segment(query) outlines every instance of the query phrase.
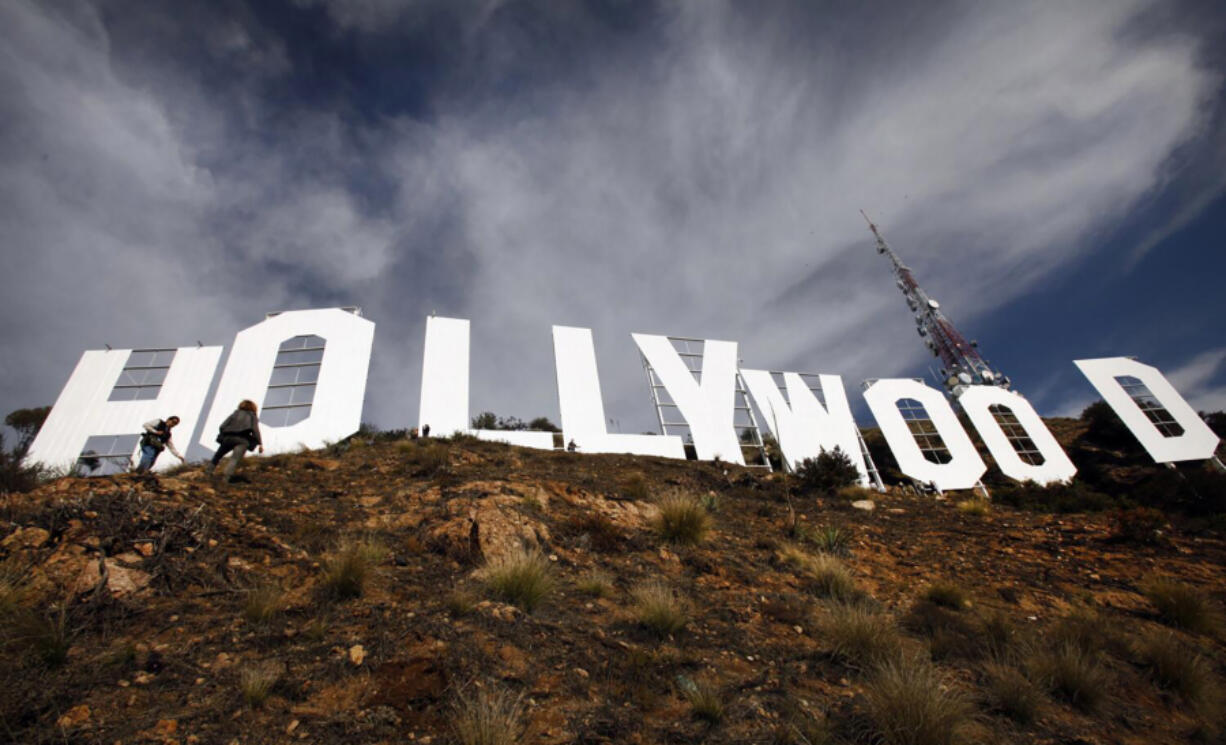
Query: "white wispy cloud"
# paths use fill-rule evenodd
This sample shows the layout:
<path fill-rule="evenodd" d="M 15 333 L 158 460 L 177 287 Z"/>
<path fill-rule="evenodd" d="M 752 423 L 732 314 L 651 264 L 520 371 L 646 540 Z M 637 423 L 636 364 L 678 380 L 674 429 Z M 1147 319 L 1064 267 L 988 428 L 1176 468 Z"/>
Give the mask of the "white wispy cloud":
<path fill-rule="evenodd" d="M 1198 38 L 1183 33 L 1140 39 L 1122 31 L 1147 2 L 937 7 L 914 18 L 886 19 L 864 41 L 801 6 L 747 17 L 745 7 L 722 3 L 666 4 L 643 42 L 604 49 L 538 80 L 489 80 L 489 73 L 458 76 L 465 87 L 432 89 L 428 116 L 359 117 L 332 103 L 282 110 L 264 91 L 294 71 L 292 57 L 266 29 L 220 24 L 204 46 L 213 61 L 252 72 L 229 87 L 205 86 L 178 67 L 133 70 L 89 3 L 46 4 L 15 0 L 0 7 L 0 110 L 12 125 L 0 138 L 0 227 L 8 268 L 1 283 L 6 348 L 0 396 L 11 408 L 51 399 L 80 349 L 112 343 L 224 342 L 267 310 L 325 303 L 360 303 L 379 325 L 367 416 L 385 426 L 404 425 L 416 409 L 421 317 L 430 310 L 474 319 L 474 406 L 527 417 L 556 410 L 548 325 L 559 323 L 594 327 L 609 410 L 635 430 L 653 421 L 630 331 L 738 339 L 747 365 L 844 373 L 850 380 L 890 375 L 922 360 L 920 347 L 856 210 L 873 213 L 929 289 L 964 319 L 1027 291 L 1163 181 L 1162 166 L 1174 151 L 1201 138 L 1221 78 L 1197 62 Z M 475 21 L 456 43 L 512 66 L 537 53 L 530 37 L 493 31 L 502 3 L 473 3 Z M 421 20 L 412 3 L 326 3 L 340 33 L 394 33 L 393 23 Z"/>

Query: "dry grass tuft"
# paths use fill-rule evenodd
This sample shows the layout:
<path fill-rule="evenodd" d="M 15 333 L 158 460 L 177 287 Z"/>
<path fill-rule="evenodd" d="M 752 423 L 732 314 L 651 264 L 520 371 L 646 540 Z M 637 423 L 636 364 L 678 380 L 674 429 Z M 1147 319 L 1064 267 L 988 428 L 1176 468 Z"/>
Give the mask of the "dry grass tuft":
<path fill-rule="evenodd" d="M 386 548 L 375 539 L 367 537 L 358 539 L 352 538 L 344 539 L 338 543 L 333 552 L 324 557 L 321 563 L 323 568 L 323 588 L 328 595 L 336 599 L 349 599 L 361 596 L 366 582 L 373 568 L 384 559 L 387 553 Z"/>
<path fill-rule="evenodd" d="M 877 670 L 865 691 L 866 708 L 873 732 L 873 739 L 886 745 L 951 745 L 958 741 L 959 732 L 972 715 L 971 707 L 964 695 L 948 683 L 928 661 L 917 655 L 884 662 Z"/>
<path fill-rule="evenodd" d="M 523 720 L 524 714 L 523 696 L 514 694 L 502 688 L 480 688 L 473 692 L 458 691 L 451 713 L 451 725 L 459 745 L 513 745 L 522 739 L 524 728 Z"/>
<path fill-rule="evenodd" d="M 984 516 L 990 514 L 991 510 L 990 504 L 987 500 L 980 498 L 973 498 L 958 502 L 956 506 L 958 511 L 963 514 L 974 516 Z"/>
<path fill-rule="evenodd" d="M 1162 687 L 1177 692 L 1190 703 L 1199 704 L 1204 702 L 1214 687 L 1213 676 L 1210 665 L 1203 656 L 1187 648 L 1170 632 L 1150 632 L 1138 641 L 1136 651 L 1139 661 L 1147 667 L 1155 682 Z"/>
<path fill-rule="evenodd" d="M 984 665 L 985 680 L 983 687 L 988 706 L 994 711 L 1001 713 L 1019 723 L 1025 725 L 1034 721 L 1042 701 L 1042 694 L 1024 672 L 1016 667 L 1000 662 L 990 662 Z"/>
<path fill-rule="evenodd" d="M 818 628 L 831 655 L 852 667 L 864 669 L 899 656 L 902 648 L 901 636 L 890 618 L 857 604 L 835 603 L 829 607 L 829 612 L 818 621 Z"/>
<path fill-rule="evenodd" d="M 726 712 L 723 694 L 717 685 L 700 681 L 696 682 L 682 676 L 679 682 L 682 693 L 691 708 L 691 712 L 694 717 L 710 724 L 715 724 L 722 720 Z"/>
<path fill-rule="evenodd" d="M 588 596 L 599 598 L 604 598 L 612 595 L 613 585 L 613 579 L 611 575 L 601 570 L 593 570 L 580 577 L 576 584 L 576 589 L 581 593 Z"/>
<path fill-rule="evenodd" d="M 1034 659 L 1033 670 L 1035 677 L 1040 680 L 1055 694 L 1083 711 L 1094 711 L 1103 700 L 1111 681 L 1106 669 L 1101 663 L 1097 652 L 1088 651 L 1070 642 L 1063 642 L 1042 652 Z"/>
<path fill-rule="evenodd" d="M 253 625 L 262 627 L 268 625 L 281 610 L 284 600 L 284 592 L 280 587 L 274 584 L 261 584 L 247 591 L 244 599 L 243 610 L 243 617 Z"/>
<path fill-rule="evenodd" d="M 1086 606 L 1076 606 L 1048 630 L 1046 637 L 1048 643 L 1054 646 L 1066 644 L 1091 654 L 1100 652 L 1117 644 L 1116 633 L 1110 623 L 1096 609 Z"/>
<path fill-rule="evenodd" d="M 658 500 L 658 514 L 654 521 L 655 531 L 666 541 L 684 545 L 697 545 L 704 540 L 711 527 L 711 519 L 708 509 L 698 497 L 682 491 L 673 491 Z"/>
<path fill-rule="evenodd" d="M 1168 578 L 1148 577 L 1141 585 L 1142 592 L 1155 607 L 1163 620 L 1170 625 L 1197 633 L 1211 633 L 1219 627 L 1219 617 L 1206 595 L 1195 587 Z"/>
<path fill-rule="evenodd" d="M 670 586 L 658 581 L 651 581 L 639 586 L 632 593 L 634 604 L 633 609 L 635 618 L 638 623 L 662 638 L 677 633 L 685 627 L 689 620 L 687 604 Z"/>
<path fill-rule="evenodd" d="M 281 673 L 279 667 L 271 664 L 257 664 L 244 668 L 240 673 L 239 685 L 245 704 L 254 709 L 261 708 L 280 679 Z"/>
<path fill-rule="evenodd" d="M 539 550 L 521 548 L 486 562 L 481 578 L 491 593 L 500 599 L 518 606 L 530 613 L 553 590 L 554 582 L 549 561 Z"/>
<path fill-rule="evenodd" d="M 782 713 L 781 722 L 773 733 L 772 745 L 830 745 L 836 741 L 833 727 L 825 714 L 814 713 L 799 703 L 792 702 L 787 705 Z"/>
<path fill-rule="evenodd" d="M 927 587 L 921 595 L 921 598 L 935 605 L 953 610 L 962 610 L 970 605 L 970 600 L 966 591 L 960 586 L 951 582 L 936 582 Z"/>
<path fill-rule="evenodd" d="M 846 601 L 858 598 L 862 594 L 856 587 L 850 572 L 838 558 L 827 554 L 811 555 L 794 545 L 788 543 L 779 551 L 779 558 L 785 564 L 791 567 L 808 580 L 814 593 L 820 597 Z"/>
<path fill-rule="evenodd" d="M 980 618 L 980 625 L 987 651 L 998 656 L 1008 653 L 1017 637 L 1017 630 L 1015 624 L 1007 613 L 997 609 L 989 611 Z"/>
<path fill-rule="evenodd" d="M 447 594 L 444 600 L 444 607 L 453 617 L 457 618 L 469 615 L 475 611 L 478 601 L 470 592 L 462 590 L 455 590 Z"/>
<path fill-rule="evenodd" d="M 73 630 L 69 623 L 67 607 L 63 604 L 57 608 L 53 607 L 41 612 L 14 605 L 3 619 L 1 643 L 14 643 L 31 651 L 43 665 L 49 668 L 57 668 L 65 664 L 72 644 Z"/>

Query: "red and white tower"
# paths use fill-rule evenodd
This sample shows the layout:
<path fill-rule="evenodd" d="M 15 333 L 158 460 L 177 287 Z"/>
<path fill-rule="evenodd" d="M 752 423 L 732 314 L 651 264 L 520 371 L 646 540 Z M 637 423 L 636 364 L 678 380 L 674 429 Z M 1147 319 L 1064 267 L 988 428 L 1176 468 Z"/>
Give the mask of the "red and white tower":
<path fill-rule="evenodd" d="M 917 332 L 935 357 L 941 360 L 940 378 L 948 394 L 955 399 L 968 385 L 990 385 L 1010 388 L 1010 379 L 997 370 L 979 353 L 976 342 L 968 341 L 944 314 L 939 303 L 928 295 L 919 285 L 912 272 L 886 242 L 875 224 L 861 210 L 876 240 L 877 251 L 889 258 L 897 284 L 914 316 Z"/>

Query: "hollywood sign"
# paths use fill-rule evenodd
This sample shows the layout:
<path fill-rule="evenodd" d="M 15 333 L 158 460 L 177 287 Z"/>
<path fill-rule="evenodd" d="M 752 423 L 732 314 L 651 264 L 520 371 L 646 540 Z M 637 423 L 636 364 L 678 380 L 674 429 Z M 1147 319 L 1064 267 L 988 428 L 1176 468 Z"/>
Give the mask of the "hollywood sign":
<path fill-rule="evenodd" d="M 375 324 L 341 308 L 277 313 L 237 334 L 206 415 L 203 410 L 223 349 L 203 346 L 161 350 L 91 350 L 84 353 L 30 449 L 32 460 L 52 466 L 112 459 L 124 465 L 135 450 L 142 422 L 176 413 L 181 418 L 180 431 L 211 451 L 219 424 L 243 398 L 260 403 L 265 447 L 269 454 L 320 447 L 353 434 L 359 429 Z M 702 347 L 701 380 L 696 380 L 667 336 L 631 334 L 634 341 L 688 425 L 697 458 L 744 464 L 735 424 L 734 400 L 739 375 L 789 466 L 837 446 L 851 457 L 866 484 L 868 475 L 842 379 L 837 375 L 820 375 L 824 405 L 797 373 L 784 373 L 782 391 L 769 371 L 739 367 L 736 342 L 705 340 Z M 945 490 L 972 488 L 987 468 L 943 392 L 914 379 L 878 379 L 865 389 L 864 397 L 904 475 Z M 1074 361 L 1076 365 L 1157 463 L 1213 458 L 1219 440 L 1158 369 L 1125 357 Z M 628 453 L 685 459 L 685 445 L 679 436 L 610 433 L 607 429 L 592 334 L 588 328 L 552 327 L 563 439 L 585 453 Z M 993 386 L 967 386 L 956 399 L 1006 477 L 1043 483 L 1068 480 L 1077 470 L 1028 401 L 1018 393 Z M 478 438 L 543 449 L 555 448 L 552 432 L 477 430 L 469 428 L 469 320 L 430 316 L 426 326 L 419 422 L 437 436 L 461 432 Z M 921 404 L 948 451 L 947 463 L 927 460 L 900 407 L 901 402 Z M 996 406 L 1010 410 L 1041 457 L 1022 460 L 994 415 Z M 1178 426 L 1159 429 L 1120 381 L 1127 378 L 1134 391 L 1138 380 Z"/>

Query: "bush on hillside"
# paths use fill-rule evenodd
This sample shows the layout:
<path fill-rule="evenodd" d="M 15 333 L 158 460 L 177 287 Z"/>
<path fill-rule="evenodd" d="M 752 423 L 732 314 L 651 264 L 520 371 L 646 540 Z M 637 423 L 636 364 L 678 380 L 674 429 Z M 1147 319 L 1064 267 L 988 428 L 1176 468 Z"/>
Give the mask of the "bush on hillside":
<path fill-rule="evenodd" d="M 1100 400 L 1085 407 L 1079 418 L 1089 426 L 1083 438 L 1096 445 L 1115 449 L 1140 448 L 1139 444 L 1131 432 L 1105 401 Z"/>
<path fill-rule="evenodd" d="M 1010 484 L 998 487 L 993 492 L 993 500 L 1021 509 L 1037 512 L 1069 513 L 1074 512 L 1097 512 L 1120 506 L 1116 499 L 1093 489 L 1080 480 L 1074 479 L 1067 483 L 1057 482 L 1044 486 L 1032 481 Z"/>
<path fill-rule="evenodd" d="M 805 458 L 795 472 L 802 491 L 813 492 L 832 493 L 843 487 L 856 484 L 859 480 L 859 473 L 849 456 L 837 446 L 832 450 L 822 449 L 817 458 Z"/>

